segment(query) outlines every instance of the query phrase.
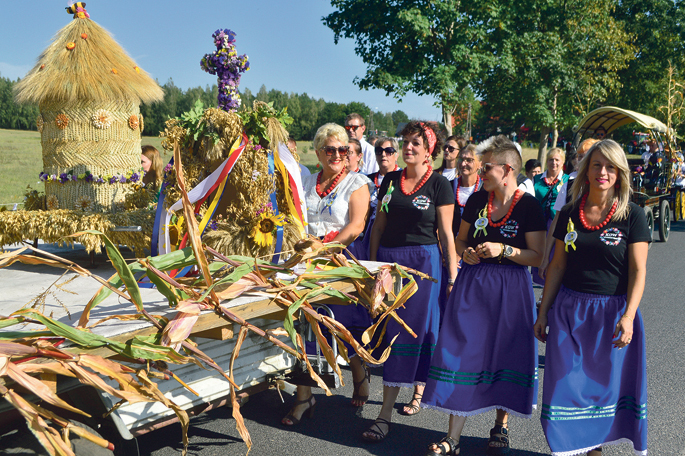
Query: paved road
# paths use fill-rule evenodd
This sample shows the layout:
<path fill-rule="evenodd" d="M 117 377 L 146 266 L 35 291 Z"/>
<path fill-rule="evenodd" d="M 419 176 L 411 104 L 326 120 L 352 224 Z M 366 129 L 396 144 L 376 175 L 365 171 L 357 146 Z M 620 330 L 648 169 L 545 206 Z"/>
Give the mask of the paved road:
<path fill-rule="evenodd" d="M 347 385 L 339 390 L 339 394 L 332 397 L 316 396 L 319 403 L 313 420 L 306 420 L 296 429 L 285 429 L 279 425 L 280 418 L 286 414 L 293 398 L 284 393 L 286 404 L 282 404 L 277 392 L 269 391 L 252 397 L 242 410 L 254 443 L 252 455 L 423 455 L 428 443 L 441 439 L 447 427 L 446 416 L 437 412 L 424 410 L 416 417 L 406 417 L 396 414 L 388 438 L 380 444 L 369 444 L 362 441 L 360 435 L 378 414 L 381 402 L 381 369 L 373 371 L 371 401 L 359 411 L 348 404 L 352 393 L 350 372 L 344 372 Z M 682 433 L 685 404 L 685 346 L 683 342 L 685 314 L 685 223 L 674 224 L 669 243 L 654 243 L 649 253 L 647 285 L 641 307 L 646 325 L 649 392 L 649 454 L 657 456 L 685 456 Z M 221 408 L 191 420 L 189 454 L 200 456 L 245 454 L 246 448 L 235 429 L 230 408 Z M 550 455 L 544 438 L 537 411 L 531 420 L 513 418 L 510 423 L 513 456 Z M 173 425 L 139 438 L 140 455 L 168 456 L 180 454 L 180 427 Z M 494 412 L 468 419 L 462 440 L 462 455 L 484 455 L 488 432 L 494 418 Z M 633 454 L 631 446 L 625 444 L 604 449 L 604 456 Z M 410 391 L 403 389 L 398 402 L 409 401 Z M 544 347 L 540 347 L 541 379 L 544 374 Z"/>

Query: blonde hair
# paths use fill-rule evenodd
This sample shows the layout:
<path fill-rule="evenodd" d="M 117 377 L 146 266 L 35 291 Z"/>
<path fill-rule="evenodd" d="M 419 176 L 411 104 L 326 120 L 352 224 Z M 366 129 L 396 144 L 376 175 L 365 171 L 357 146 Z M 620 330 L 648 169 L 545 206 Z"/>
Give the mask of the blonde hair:
<path fill-rule="evenodd" d="M 318 129 L 312 142 L 313 147 L 317 151 L 324 146 L 326 140 L 332 137 L 340 141 L 344 145 L 348 145 L 348 135 L 343 127 L 334 123 L 326 123 Z"/>
<path fill-rule="evenodd" d="M 616 211 L 612 219 L 617 221 L 627 218 L 629 211 L 629 204 L 632 191 L 631 187 L 630 170 L 625 153 L 618 143 L 610 139 L 605 139 L 594 144 L 580 163 L 577 176 L 574 181 L 571 189 L 573 205 L 575 207 L 579 205 L 581 196 L 589 191 L 589 183 L 587 177 L 588 170 L 592 159 L 592 155 L 596 153 L 602 154 L 610 163 L 616 167 L 618 171 L 617 180 L 619 187 L 614 193 L 613 199 L 618 201 Z"/>
<path fill-rule="evenodd" d="M 558 147 L 552 147 L 548 152 L 546 156 L 546 159 L 548 159 L 554 155 L 559 154 L 557 155 L 561 155 L 562 159 L 561 161 L 564 162 L 566 157 L 565 151 L 562 149 Z"/>

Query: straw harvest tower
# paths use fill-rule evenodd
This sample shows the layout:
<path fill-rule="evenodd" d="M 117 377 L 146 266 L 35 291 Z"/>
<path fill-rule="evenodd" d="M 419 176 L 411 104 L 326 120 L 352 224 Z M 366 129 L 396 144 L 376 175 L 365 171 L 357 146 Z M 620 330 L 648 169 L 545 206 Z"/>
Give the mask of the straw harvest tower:
<path fill-rule="evenodd" d="M 139 107 L 141 103 L 150 103 L 163 99 L 163 92 L 159 85 L 132 60 L 107 31 L 90 19 L 83 2 L 77 2 L 66 10 L 75 17 L 69 24 L 59 31 L 49 46 L 40 56 L 36 65 L 16 87 L 15 96 L 18 102 L 38 103 L 40 113 L 37 124 L 41 137 L 46 198 L 48 209 L 89 209 L 96 212 L 111 211 L 116 203 L 121 203 L 141 177 L 141 134 L 144 124 Z"/>

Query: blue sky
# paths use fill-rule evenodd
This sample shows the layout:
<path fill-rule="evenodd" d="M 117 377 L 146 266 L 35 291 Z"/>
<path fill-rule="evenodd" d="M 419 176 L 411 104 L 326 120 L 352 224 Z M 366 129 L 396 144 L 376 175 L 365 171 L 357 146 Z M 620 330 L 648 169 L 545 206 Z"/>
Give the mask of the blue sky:
<path fill-rule="evenodd" d="M 440 112 L 432 97 L 409 95 L 401 103 L 381 90 L 362 91 L 352 82 L 355 77 L 364 75 L 366 67 L 355 53 L 353 40 L 342 40 L 338 45 L 334 44 L 332 31 L 322 24 L 321 18 L 334 10 L 327 0 L 208 0 L 193 2 L 174 0 L 159 1 L 141 0 L 94 0 L 85 2 L 92 19 L 109 31 L 139 66 L 163 83 L 172 78 L 175 84 L 183 89 L 215 83 L 216 78 L 200 70 L 200 60 L 204 54 L 214 50 L 211 35 L 217 28 L 228 28 L 237 33 L 237 53 L 249 55 L 251 68 L 241 79 L 241 87 L 257 92 L 261 85 L 286 92 L 307 93 L 311 96 L 339 103 L 358 101 L 365 102 L 373 111 L 390 112 L 401 109 L 411 117 L 427 120 L 441 120 Z M 23 77 L 59 30 L 73 19 L 65 11 L 67 0 L 34 0 L 17 3 L 4 14 L 0 28 L 0 75 L 14 79 Z"/>

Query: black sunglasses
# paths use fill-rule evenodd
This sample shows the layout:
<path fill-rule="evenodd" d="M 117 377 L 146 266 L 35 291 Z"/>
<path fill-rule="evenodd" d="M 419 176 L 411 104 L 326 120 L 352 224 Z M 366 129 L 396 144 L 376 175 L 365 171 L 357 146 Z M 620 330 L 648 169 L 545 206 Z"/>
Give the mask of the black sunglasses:
<path fill-rule="evenodd" d="M 331 156 L 335 155 L 336 151 L 341 157 L 345 157 L 347 156 L 349 151 L 349 147 L 347 146 L 342 146 L 337 148 L 332 146 L 325 146 L 320 149 L 324 151 L 327 156 Z"/>
<path fill-rule="evenodd" d="M 384 152 L 387 155 L 392 155 L 396 153 L 398 151 L 392 147 L 388 147 L 384 148 L 380 147 L 375 147 L 375 152 L 376 156 L 382 156 Z"/>
<path fill-rule="evenodd" d="M 360 125 L 346 125 L 344 128 L 349 131 L 352 130 L 350 131 L 356 132 L 357 129 L 363 127 Z"/>
<path fill-rule="evenodd" d="M 445 145 L 443 148 L 444 151 L 448 153 L 451 153 L 458 149 L 459 148 L 455 147 L 449 145 Z"/>

